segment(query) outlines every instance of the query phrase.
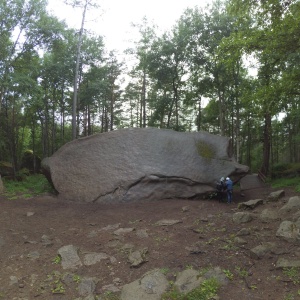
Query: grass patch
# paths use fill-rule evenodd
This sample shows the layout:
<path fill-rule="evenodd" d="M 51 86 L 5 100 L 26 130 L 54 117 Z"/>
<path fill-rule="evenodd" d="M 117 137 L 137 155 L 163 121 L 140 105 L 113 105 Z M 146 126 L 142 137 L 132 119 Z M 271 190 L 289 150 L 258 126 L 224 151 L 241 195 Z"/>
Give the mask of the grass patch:
<path fill-rule="evenodd" d="M 16 181 L 10 180 L 3 178 L 3 184 L 5 189 L 4 194 L 9 200 L 14 200 L 20 198 L 30 198 L 47 192 L 52 193 L 54 192 L 53 189 L 44 175 L 40 174 L 35 175 L 25 176 L 22 181 Z"/>
<path fill-rule="evenodd" d="M 219 284 L 215 278 L 211 278 L 202 282 L 202 284 L 197 288 L 193 290 L 186 294 L 184 294 L 180 293 L 173 285 L 171 290 L 163 294 L 161 298 L 163 300 L 207 300 L 211 299 L 217 295 L 217 292 L 219 288 Z"/>
<path fill-rule="evenodd" d="M 283 178 L 272 180 L 271 184 L 272 188 L 280 188 L 289 187 L 294 188 L 296 192 L 300 192 L 300 178 L 298 177 L 295 177 L 291 178 Z"/>

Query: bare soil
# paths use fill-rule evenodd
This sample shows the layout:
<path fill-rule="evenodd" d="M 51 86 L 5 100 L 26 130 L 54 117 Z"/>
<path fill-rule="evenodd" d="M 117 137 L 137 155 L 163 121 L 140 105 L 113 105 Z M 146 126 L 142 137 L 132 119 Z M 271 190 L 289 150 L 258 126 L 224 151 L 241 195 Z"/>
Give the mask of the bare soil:
<path fill-rule="evenodd" d="M 278 202 L 265 204 L 256 208 L 252 211 L 255 217 L 253 221 L 240 225 L 233 224 L 232 215 L 239 210 L 236 205 L 247 200 L 264 198 L 271 192 L 271 188 L 259 188 L 245 191 L 243 197 L 237 189 L 234 193 L 234 204 L 221 203 L 214 199 L 181 200 L 177 199 L 153 202 L 142 201 L 138 203 L 100 204 L 67 202 L 52 195 L 45 195 L 29 199 L 9 200 L 0 195 L 0 299 L 79 299 L 78 284 L 81 278 L 88 277 L 97 278 L 98 282 L 94 294 L 102 296 L 111 284 L 118 288 L 139 278 L 148 271 L 157 268 L 165 270 L 169 279 L 174 280 L 176 273 L 190 267 L 199 270 L 218 266 L 232 277 L 228 284 L 220 288 L 219 297 L 224 300 L 271 299 L 296 299 L 300 283 L 274 267 L 279 256 L 296 259 L 300 252 L 298 246 L 276 239 L 276 233 L 281 220 L 263 224 L 259 218 L 260 212 L 267 207 L 278 209 L 292 196 L 297 194 L 286 188 L 286 196 Z M 65 271 L 57 260 L 58 249 L 67 245 L 78 246 L 80 258 L 85 253 L 95 252 L 108 254 L 116 260 L 102 260 L 98 263 L 90 266 L 84 265 L 72 271 Z M 280 254 L 268 253 L 261 259 L 250 258 L 250 249 L 267 241 L 276 242 L 278 247 L 285 250 Z M 128 250 L 131 246 L 137 249 L 147 248 L 146 262 L 137 267 L 132 267 L 128 261 Z M 252 234 L 242 237 L 248 244 L 240 245 L 234 243 L 235 235 L 243 228 L 248 228 Z M 133 228 L 134 230 L 123 235 L 116 235 L 113 230 L 104 230 L 107 226 L 117 224 L 121 228 Z M 155 224 L 162 219 L 179 220 L 180 223 L 169 226 L 159 226 Z M 62 279 L 69 272 L 74 280 Z M 59 284 L 63 287 L 55 293 L 53 291 Z M 140 236 L 138 232 L 147 232 L 146 236 Z"/>

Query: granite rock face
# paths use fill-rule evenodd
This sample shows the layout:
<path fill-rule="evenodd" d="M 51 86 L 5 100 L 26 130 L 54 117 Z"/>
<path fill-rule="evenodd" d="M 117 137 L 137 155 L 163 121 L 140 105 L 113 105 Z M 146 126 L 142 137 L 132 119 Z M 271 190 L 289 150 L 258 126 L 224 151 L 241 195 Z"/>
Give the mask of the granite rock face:
<path fill-rule="evenodd" d="M 193 198 L 215 190 L 216 181 L 221 177 L 230 176 L 233 181 L 237 181 L 248 173 L 248 167 L 237 163 L 232 155 L 229 138 L 214 135 L 204 132 L 196 132 L 190 133 L 150 128 L 140 129 L 125 129 L 98 134 L 76 140 L 66 144 L 50 157 L 43 160 L 42 165 L 44 173 L 51 182 L 61 197 L 70 200 L 88 202 L 112 202 L 167 199 L 174 198 Z"/>

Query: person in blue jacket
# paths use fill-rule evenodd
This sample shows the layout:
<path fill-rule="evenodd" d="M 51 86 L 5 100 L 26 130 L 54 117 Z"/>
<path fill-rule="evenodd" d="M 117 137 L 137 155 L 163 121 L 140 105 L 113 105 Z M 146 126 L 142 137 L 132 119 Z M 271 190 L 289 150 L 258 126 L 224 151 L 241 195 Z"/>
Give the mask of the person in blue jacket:
<path fill-rule="evenodd" d="M 227 203 L 231 203 L 232 201 L 233 187 L 233 183 L 228 176 L 226 179 L 226 183 L 227 199 Z"/>

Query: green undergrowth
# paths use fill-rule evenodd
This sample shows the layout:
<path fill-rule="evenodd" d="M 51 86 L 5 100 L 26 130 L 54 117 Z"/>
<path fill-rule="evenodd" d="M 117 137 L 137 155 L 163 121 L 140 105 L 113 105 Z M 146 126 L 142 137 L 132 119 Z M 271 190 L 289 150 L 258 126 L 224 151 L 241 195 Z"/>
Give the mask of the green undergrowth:
<path fill-rule="evenodd" d="M 211 278 L 202 282 L 200 286 L 186 294 L 179 293 L 175 286 L 172 287 L 171 290 L 163 294 L 161 298 L 163 300 L 209 300 L 216 296 L 219 288 L 219 284 L 215 278 Z"/>
<path fill-rule="evenodd" d="M 283 178 L 272 180 L 271 183 L 272 188 L 283 188 L 287 187 L 294 188 L 296 192 L 300 192 L 300 177 L 294 177 L 292 178 Z"/>
<path fill-rule="evenodd" d="M 25 176 L 22 181 L 16 181 L 8 179 L 3 178 L 4 191 L 4 195 L 10 200 L 14 200 L 20 198 L 31 198 L 31 197 L 50 192 L 50 193 L 54 192 L 52 188 L 45 176 L 41 174 L 37 174 L 35 175 Z"/>

